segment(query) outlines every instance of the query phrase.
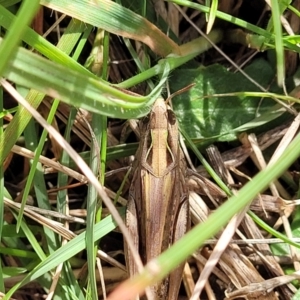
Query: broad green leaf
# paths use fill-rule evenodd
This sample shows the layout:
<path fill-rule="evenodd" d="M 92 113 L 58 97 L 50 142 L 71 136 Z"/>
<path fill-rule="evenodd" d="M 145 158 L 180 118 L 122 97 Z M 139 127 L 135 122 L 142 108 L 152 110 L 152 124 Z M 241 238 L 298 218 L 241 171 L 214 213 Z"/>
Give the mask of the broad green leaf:
<path fill-rule="evenodd" d="M 192 89 L 174 98 L 173 102 L 174 110 L 179 119 L 181 127 L 189 134 L 191 139 L 228 141 L 236 139 L 237 128 L 245 130 L 241 126 L 253 121 L 252 128 L 262 124 L 261 118 L 265 115 L 266 119 L 265 122 L 269 121 L 268 117 L 270 109 L 276 104 L 273 99 L 257 97 L 251 97 L 242 93 L 244 91 L 251 92 L 255 92 L 259 91 L 257 87 L 241 74 L 228 71 L 222 65 L 212 65 L 208 67 L 201 67 L 197 69 L 177 70 L 172 73 L 171 88 L 173 93 L 192 83 L 196 84 Z M 264 60 L 257 60 L 252 64 L 245 68 L 245 72 L 263 86 L 267 86 L 271 83 L 274 73 L 269 64 Z M 235 92 L 241 92 L 239 96 L 213 96 L 217 94 L 235 93 Z M 260 121 L 256 123 L 254 121 L 258 116 Z M 185 76 L 181 76 L 184 72 Z"/>

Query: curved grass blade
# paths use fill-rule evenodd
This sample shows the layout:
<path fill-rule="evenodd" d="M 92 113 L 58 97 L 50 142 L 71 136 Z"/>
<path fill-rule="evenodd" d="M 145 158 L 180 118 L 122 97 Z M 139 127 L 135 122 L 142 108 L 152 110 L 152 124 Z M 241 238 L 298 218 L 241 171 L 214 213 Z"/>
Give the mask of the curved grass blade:
<path fill-rule="evenodd" d="M 72 70 L 65 66 L 56 64 L 25 49 L 19 48 L 15 56 L 9 62 L 4 72 L 4 76 L 16 83 L 26 87 L 35 89 L 48 95 L 59 99 L 68 104 L 83 108 L 92 112 L 111 117 L 126 119 L 129 118 L 137 118 L 146 115 L 149 111 L 151 106 L 160 94 L 163 85 L 168 76 L 169 66 L 167 62 L 163 66 L 164 71 L 162 78 L 158 84 L 148 96 L 134 96 L 121 91 L 113 87 L 103 80 L 96 80 L 94 76 L 90 76 L 84 75 L 80 72 Z"/>

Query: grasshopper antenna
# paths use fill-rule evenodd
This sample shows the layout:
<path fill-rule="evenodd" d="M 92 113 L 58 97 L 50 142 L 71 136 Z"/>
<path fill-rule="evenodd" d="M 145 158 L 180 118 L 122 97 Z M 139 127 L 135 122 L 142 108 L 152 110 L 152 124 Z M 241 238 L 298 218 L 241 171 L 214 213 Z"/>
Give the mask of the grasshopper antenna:
<path fill-rule="evenodd" d="M 181 89 L 168 96 L 168 97 L 165 102 L 167 103 L 165 104 L 169 104 L 170 100 L 174 97 L 185 92 L 189 90 L 194 86 L 195 86 L 195 83 L 192 83 Z"/>

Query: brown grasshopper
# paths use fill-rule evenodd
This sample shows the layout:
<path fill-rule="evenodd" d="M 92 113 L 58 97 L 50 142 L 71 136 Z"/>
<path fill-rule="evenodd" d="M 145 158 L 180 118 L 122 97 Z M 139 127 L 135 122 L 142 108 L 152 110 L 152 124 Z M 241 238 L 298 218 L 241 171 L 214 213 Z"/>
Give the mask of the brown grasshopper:
<path fill-rule="evenodd" d="M 140 123 L 141 138 L 133 168 L 134 172 L 129 194 L 126 219 L 126 223 L 133 238 L 134 242 L 144 264 L 156 257 L 168 248 L 181 237 L 183 236 L 190 226 L 190 222 L 188 198 L 188 191 L 185 182 L 187 168 L 184 156 L 179 144 L 179 133 L 177 121 L 174 113 L 160 97 L 155 103 L 148 117 L 144 118 Z M 184 264 L 182 264 L 160 283 L 150 288 L 153 300 L 177 300 Z M 129 250 L 125 242 L 125 256 L 130 276 L 137 274 L 137 269 Z"/>

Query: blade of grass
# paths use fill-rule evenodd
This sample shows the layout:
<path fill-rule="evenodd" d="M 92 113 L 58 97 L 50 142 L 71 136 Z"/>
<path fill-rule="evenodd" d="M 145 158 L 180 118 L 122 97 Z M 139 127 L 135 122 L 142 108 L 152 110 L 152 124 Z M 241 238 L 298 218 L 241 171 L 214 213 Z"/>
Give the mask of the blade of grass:
<path fill-rule="evenodd" d="M 206 33 L 208 34 L 211 30 L 213 26 L 216 16 L 216 14 L 218 6 L 218 0 L 212 0 L 211 6 L 210 9 L 208 18 L 207 27 Z"/>
<path fill-rule="evenodd" d="M 17 48 L 23 34 L 25 30 L 27 24 L 29 24 L 34 16 L 39 7 L 39 0 L 24 0 L 18 12 L 18 18 L 16 18 L 14 22 L 11 26 L 4 39 L 0 46 L 0 58 L 1 56 L 0 65 L 0 75 L 2 75 L 5 68 L 7 64 L 10 59 L 14 54 Z"/>
<path fill-rule="evenodd" d="M 95 270 L 96 262 L 96 247 L 94 235 L 94 229 L 97 209 L 98 195 L 96 190 L 91 183 L 88 185 L 87 202 L 87 208 L 86 231 L 86 239 L 88 270 L 89 276 L 88 295 L 90 295 L 91 299 L 98 299 L 97 290 L 97 286 Z M 100 163 L 98 158 L 99 154 L 99 146 L 94 144 L 99 142 L 99 133 L 101 136 L 101 132 L 97 127 L 99 121 L 95 121 L 95 117 L 93 120 L 92 125 L 94 130 L 96 129 L 95 140 L 92 144 L 91 151 L 90 160 L 89 164 L 92 172 L 98 177 L 100 167 Z"/>
<path fill-rule="evenodd" d="M 39 162 L 39 157 L 43 151 L 44 145 L 47 135 L 47 131 L 43 130 L 42 134 L 38 141 L 35 129 L 35 123 L 30 121 L 27 127 L 26 127 L 24 132 L 26 147 L 35 153 L 35 157 L 31 163 L 30 169 L 22 196 L 21 207 L 18 214 L 17 223 L 17 232 L 19 231 L 21 223 L 23 216 L 24 208 L 35 176 L 37 190 L 36 188 L 38 201 L 40 201 L 39 206 L 41 208 L 50 209 L 48 196 L 45 200 L 45 195 L 47 195 L 47 191 L 44 182 L 43 170 L 42 166 Z M 48 116 L 47 123 L 51 124 L 55 116 L 56 111 L 58 107 L 59 101 L 54 101 Z M 51 233 L 51 235 L 50 241 L 56 238 Z M 38 173 L 35 172 L 38 171 Z M 47 244 L 53 244 L 52 243 Z"/>
<path fill-rule="evenodd" d="M 36 253 L 39 259 L 40 260 L 42 261 L 46 259 L 46 255 L 36 238 L 32 231 L 30 229 L 24 220 L 21 220 L 21 228 L 33 249 L 34 253 Z M 13 214 L 16 220 L 17 219 L 17 215 L 14 211 Z"/>
<path fill-rule="evenodd" d="M 211 44 L 204 38 L 201 37 L 196 39 L 191 42 L 181 45 L 180 48 L 183 56 L 169 56 L 166 58 L 159 61 L 157 65 L 143 72 L 138 75 L 134 76 L 127 80 L 115 85 L 116 86 L 122 88 L 128 88 L 148 79 L 156 75 L 161 74 L 164 72 L 165 65 L 168 64 L 171 70 L 172 70 L 184 64 L 198 55 L 202 53 L 211 48 Z M 221 30 L 213 30 L 208 36 L 210 40 L 214 43 L 220 42 L 223 37 L 223 34 Z"/>
<path fill-rule="evenodd" d="M 165 61 L 161 67 L 163 71 L 161 80 L 148 96 L 136 96 L 130 95 L 111 86 L 106 82 L 94 79 L 94 76 L 88 76 L 61 65 L 56 64 L 26 50 L 19 48 L 16 55 L 10 63 L 5 72 L 6 77 L 16 83 L 29 88 L 33 88 L 49 95 L 55 98 L 59 98 L 66 103 L 80 107 L 96 113 L 119 118 L 136 118 L 146 115 L 149 111 L 152 104 L 160 94 L 163 85 L 168 75 L 169 69 L 169 61 Z"/>
<path fill-rule="evenodd" d="M 20 2 L 22 1 L 20 0 L 1 0 L 0 3 L 0 5 L 5 6 L 3 7 L 10 6 L 11 6 Z"/>
<path fill-rule="evenodd" d="M 38 257 L 36 253 L 32 251 L 28 251 L 19 249 L 16 249 L 4 247 L 0 247 L 0 253 L 2 254 L 14 256 L 19 257 L 34 259 L 38 259 Z"/>
<path fill-rule="evenodd" d="M 279 7 L 279 2 L 276 0 L 271 0 L 271 7 L 273 24 L 274 28 L 275 38 L 275 46 L 277 62 L 277 82 L 279 86 L 284 86 L 285 72 L 284 49 L 283 44 L 282 34 L 281 15 Z"/>
<path fill-rule="evenodd" d="M 294 6 L 290 5 L 288 5 L 288 8 L 299 17 L 300 17 L 300 13 L 299 10 L 297 10 Z"/>
<path fill-rule="evenodd" d="M 208 173 L 215 181 L 219 186 L 228 196 L 232 196 L 232 192 L 231 191 L 228 187 L 221 179 L 216 173 L 206 160 L 198 149 L 192 141 L 187 133 L 183 128 L 180 128 L 180 131 L 184 138 L 187 144 L 195 154 L 196 156 L 207 171 Z"/>
<path fill-rule="evenodd" d="M 161 56 L 166 56 L 171 53 L 180 55 L 180 51 L 178 45 L 171 40 L 168 36 L 163 33 L 153 24 L 146 19 L 130 10 L 116 3 L 109 0 L 96 0 L 98 1 L 80 0 L 74 1 L 69 5 L 59 0 L 42 0 L 41 4 L 53 9 L 61 12 L 94 26 L 115 34 L 145 43 L 153 51 Z"/>
<path fill-rule="evenodd" d="M 87 74 L 92 75 L 89 71 L 68 56 L 69 53 L 73 50 L 74 46 L 74 41 L 78 40 L 81 35 L 85 30 L 89 30 L 92 26 L 83 23 L 78 20 L 72 19 L 68 27 L 67 26 L 68 36 L 64 37 L 66 35 L 66 31 L 60 40 L 59 45 L 55 46 L 39 35 L 32 29 L 25 25 L 24 33 L 22 36 L 22 40 L 39 52 L 51 60 L 67 66 L 68 68 L 76 70 L 82 72 L 83 74 Z M 10 30 L 11 27 L 16 18 L 11 12 L 4 8 L 5 7 L 0 6 L 0 25 L 4 27 L 5 29 Z M 65 43 L 63 41 L 66 39 L 69 41 Z"/>
<path fill-rule="evenodd" d="M 87 233 L 83 232 L 53 253 L 46 258 L 30 272 L 26 276 L 24 279 L 19 282 L 10 290 L 6 294 L 2 300 L 8 300 L 13 294 L 19 288 L 29 282 L 34 280 L 38 278 L 42 275 L 56 267 L 59 264 L 69 259 L 85 248 L 86 244 L 85 242 L 86 234 Z M 95 225 L 94 232 L 95 239 L 98 240 L 116 227 L 116 225 L 111 216 L 108 216 L 99 223 Z M 125 210 L 120 211 L 123 217 L 125 213 Z"/>
<path fill-rule="evenodd" d="M 96 299 L 98 297 L 95 267 L 96 265 L 96 252 L 98 248 L 94 238 L 94 224 L 101 221 L 102 213 L 102 200 L 98 197 L 96 189 L 90 184 L 88 186 L 87 205 L 87 234 L 86 239 L 87 247 L 89 282 L 87 293 L 91 299 Z M 92 117 L 91 131 L 92 137 L 92 143 L 90 157 L 90 162 L 89 164 L 95 176 L 99 177 L 99 181 L 104 185 L 106 162 L 107 134 L 107 117 L 95 114 Z M 93 50 L 102 56 L 102 66 L 101 70 L 94 70 L 101 75 L 102 79 L 106 80 L 108 76 L 109 46 L 109 33 L 98 30 L 97 36 L 94 43 Z M 103 294 L 106 295 L 105 286 L 103 286 Z"/>
<path fill-rule="evenodd" d="M 267 40 L 269 41 L 270 40 L 274 41 L 274 35 L 260 27 L 254 25 L 241 19 L 237 18 L 225 13 L 218 11 L 216 11 L 216 17 L 231 23 L 242 28 L 246 29 L 247 31 L 251 31 L 263 37 Z M 167 0 L 170 2 L 195 9 L 205 13 L 209 13 L 210 9 L 209 7 L 199 4 L 186 0 Z M 295 51 L 295 52 L 299 53 L 300 51 L 299 47 L 298 47 L 292 43 L 287 42 L 289 41 L 284 40 L 284 46 L 291 50 Z"/>
<path fill-rule="evenodd" d="M 71 293 L 66 293 L 66 297 L 73 299 L 74 298 L 73 294 L 78 296 L 80 300 L 85 298 L 82 290 L 74 275 L 72 267 L 68 261 L 64 261 L 63 265 L 61 279 L 65 278 L 65 285 L 69 286 L 71 290 Z M 65 214 L 68 214 L 68 189 L 58 190 L 57 197 L 57 210 Z M 70 142 L 71 129 L 74 123 L 77 113 L 77 109 L 71 108 L 67 124 L 65 131 L 64 136 L 67 142 Z M 68 176 L 59 171 L 57 181 L 57 187 L 64 187 L 68 185 Z M 62 151 L 61 157 L 60 161 L 62 165 L 66 166 L 70 166 L 70 157 L 66 151 Z"/>

